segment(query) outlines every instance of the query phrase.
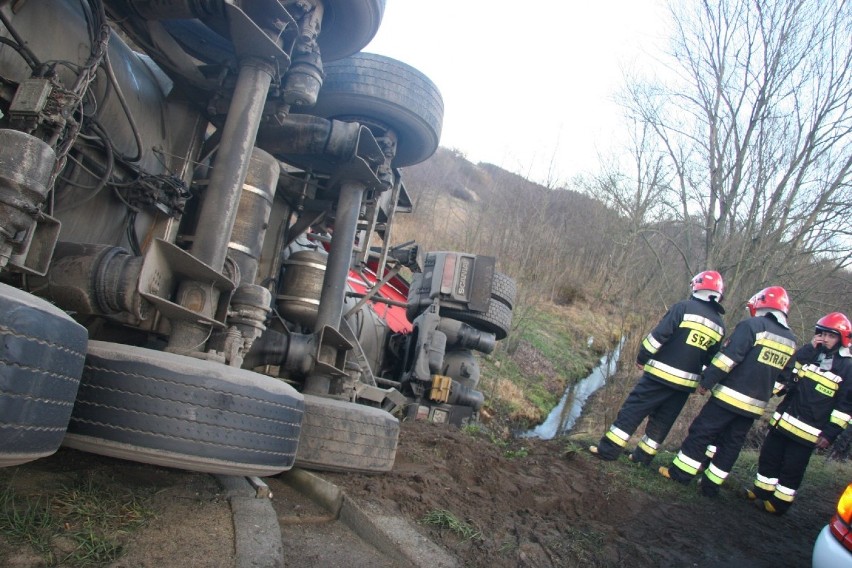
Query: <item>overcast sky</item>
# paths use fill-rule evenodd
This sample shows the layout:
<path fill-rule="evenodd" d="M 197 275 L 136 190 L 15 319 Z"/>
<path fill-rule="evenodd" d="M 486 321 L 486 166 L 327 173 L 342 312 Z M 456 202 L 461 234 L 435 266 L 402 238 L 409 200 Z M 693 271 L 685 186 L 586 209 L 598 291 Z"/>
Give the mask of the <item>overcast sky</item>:
<path fill-rule="evenodd" d="M 607 151 L 620 133 L 620 111 L 612 99 L 623 80 L 623 69 L 647 64 L 664 43 L 665 8 L 662 0 L 527 0 L 522 2 L 502 0 L 387 0 L 383 22 L 376 37 L 363 51 L 389 56 L 414 66 L 428 76 L 442 92 L 445 108 L 441 146 L 458 149 L 474 162 L 489 162 L 543 183 L 548 177 L 549 163 L 554 163 L 550 180 L 566 181 L 577 173 L 596 170 L 598 150 Z"/>

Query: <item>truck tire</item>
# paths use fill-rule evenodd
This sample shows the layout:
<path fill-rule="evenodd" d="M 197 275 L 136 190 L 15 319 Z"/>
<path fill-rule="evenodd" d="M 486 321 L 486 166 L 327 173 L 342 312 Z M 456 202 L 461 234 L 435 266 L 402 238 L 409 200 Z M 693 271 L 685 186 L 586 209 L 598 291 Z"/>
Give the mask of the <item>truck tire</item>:
<path fill-rule="evenodd" d="M 514 279 L 503 273 L 499 272 L 495 272 L 493 276 L 491 297 L 506 305 L 511 311 L 514 307 L 517 292 L 517 285 Z"/>
<path fill-rule="evenodd" d="M 514 279 L 501 272 L 495 272 L 491 284 L 491 298 L 506 306 L 511 311 L 514 307 L 517 291 L 517 285 Z M 431 302 L 427 302 L 418 294 L 409 294 L 406 316 L 412 321 L 427 309 Z M 441 300 L 442 314 L 447 310 L 451 310 L 455 313 L 468 310 L 467 304 L 448 300 Z M 417 290 L 421 284 L 417 273 L 412 281 L 411 290 Z"/>
<path fill-rule="evenodd" d="M 391 471 L 394 463 L 400 428 L 399 420 L 384 410 L 339 400 L 305 394 L 305 415 L 295 465 L 302 468 L 323 471 L 371 473 Z"/>
<path fill-rule="evenodd" d="M 469 324 L 479 330 L 495 334 L 496 339 L 499 340 L 506 338 L 511 327 L 512 315 L 511 309 L 504 303 L 492 297 L 489 301 L 488 309 L 484 312 L 477 312 L 469 310 L 440 307 L 440 316 L 463 322 Z"/>
<path fill-rule="evenodd" d="M 293 467 L 304 410 L 303 395 L 282 381 L 246 370 L 174 354 L 118 344 L 90 340 L 80 388 L 63 445 L 96 454 L 163 466 L 216 474 L 255 476 L 274 475 Z"/>
<path fill-rule="evenodd" d="M 398 138 L 396 154 L 392 164 L 395 168 L 417 164 L 429 158 L 437 149 L 442 128 L 444 108 L 442 97 L 436 85 L 422 73 L 409 65 L 385 56 L 366 53 L 358 53 L 347 58 L 329 63 L 324 67 L 325 78 L 316 104 L 302 112 L 326 118 L 362 122 L 369 127 L 376 123 L 395 132 Z"/>
<path fill-rule="evenodd" d="M 363 49 L 373 38 L 379 29 L 385 9 L 385 0 L 323 0 L 324 12 L 321 32 L 317 39 L 323 62 L 329 62 L 346 57 Z M 172 37 L 193 56 L 207 63 L 220 64 L 235 56 L 232 42 L 198 19 L 175 19 L 160 21 Z"/>
<path fill-rule="evenodd" d="M 53 305 L 42 299 L 4 284 L 0 284 L 0 384 L 0 467 L 13 466 L 53 454 L 59 448 L 69 421 L 82 374 L 88 336 L 86 329 Z"/>

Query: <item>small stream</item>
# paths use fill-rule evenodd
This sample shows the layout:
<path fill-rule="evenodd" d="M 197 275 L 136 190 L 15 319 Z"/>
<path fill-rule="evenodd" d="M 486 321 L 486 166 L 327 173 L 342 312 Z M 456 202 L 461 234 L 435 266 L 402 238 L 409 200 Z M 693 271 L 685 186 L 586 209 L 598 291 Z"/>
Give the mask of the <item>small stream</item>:
<path fill-rule="evenodd" d="M 587 377 L 567 387 L 558 404 L 549 414 L 543 423 L 528 431 L 521 433 L 519 437 L 529 438 L 534 437 L 545 440 L 549 440 L 560 434 L 566 433 L 573 427 L 580 415 L 588 397 L 604 385 L 609 377 L 615 372 L 620 353 L 626 338 L 622 338 L 614 350 L 601 357 L 599 363 Z"/>

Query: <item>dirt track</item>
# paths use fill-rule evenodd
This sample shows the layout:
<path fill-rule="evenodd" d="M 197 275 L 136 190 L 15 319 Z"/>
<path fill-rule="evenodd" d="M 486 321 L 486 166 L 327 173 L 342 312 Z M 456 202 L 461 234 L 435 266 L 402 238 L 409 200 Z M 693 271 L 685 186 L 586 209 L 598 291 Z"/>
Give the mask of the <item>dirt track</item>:
<path fill-rule="evenodd" d="M 582 452 L 566 451 L 567 441 L 517 440 L 507 449 L 459 431 L 422 423 L 404 423 L 394 471 L 383 476 L 326 475 L 355 498 L 375 500 L 415 521 L 433 510 L 446 509 L 478 528 L 482 538 L 463 542 L 455 534 L 419 525 L 434 540 L 462 559 L 465 566 L 483 568 L 527 566 L 599 566 L 800 567 L 809 566 L 813 540 L 833 511 L 835 499 L 847 481 L 838 479 L 837 491 L 816 494 L 803 487 L 798 502 L 785 517 L 771 517 L 733 495 L 736 479 L 716 501 L 698 497 L 694 486 L 680 489 L 678 502 L 666 502 L 643 490 L 640 476 L 629 476 L 639 482 L 634 488 L 613 485 L 615 469 L 640 467 L 622 459 L 615 463 L 603 463 Z M 506 450 L 526 448 L 526 457 L 506 458 Z"/>
<path fill-rule="evenodd" d="M 456 429 L 420 422 L 403 424 L 395 467 L 391 473 L 377 475 L 319 474 L 341 488 L 357 502 L 369 503 L 402 516 L 469 568 L 590 566 L 809 567 L 812 541 L 833 510 L 835 498 L 847 481 L 837 478 L 837 487 L 820 494 L 805 486 L 795 507 L 783 518 L 763 514 L 726 490 L 718 500 L 699 499 L 694 487 L 676 489 L 674 500 L 665 501 L 644 486 L 653 475 L 622 459 L 614 463 L 599 462 L 583 451 L 572 451 L 567 440 L 522 439 L 501 447 L 481 435 L 474 436 Z M 68 481 L 70 475 L 97 473 L 98 483 L 115 492 L 130 491 L 144 497 L 157 515 L 147 526 L 124 535 L 124 557 L 110 566 L 133 568 L 176 565 L 186 568 L 233 566 L 232 521 L 228 505 L 213 477 L 99 457 L 63 449 L 56 456 L 1 471 L 0 483 L 12 479 L 18 488 L 37 488 L 46 491 Z M 447 510 L 479 532 L 475 539 L 463 540 L 453 533 L 418 522 L 435 510 Z M 37 556 L 0 538 L 0 565 L 27 568 L 45 565 Z M 304 543 L 313 555 L 310 563 L 321 562 L 323 538 Z M 284 534 L 286 538 L 316 530 L 308 524 Z M 348 566 L 345 557 L 338 564 Z"/>

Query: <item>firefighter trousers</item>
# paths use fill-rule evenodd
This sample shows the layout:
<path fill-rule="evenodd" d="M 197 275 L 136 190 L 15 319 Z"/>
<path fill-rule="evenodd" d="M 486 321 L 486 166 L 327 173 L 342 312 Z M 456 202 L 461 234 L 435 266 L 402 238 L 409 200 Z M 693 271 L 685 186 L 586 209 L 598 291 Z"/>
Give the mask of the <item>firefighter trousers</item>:
<path fill-rule="evenodd" d="M 656 447 L 664 441 L 690 395 L 690 392 L 669 387 L 644 373 L 623 404 L 611 428 L 601 439 L 598 447 L 599 455 L 604 459 L 616 459 L 626 446 L 629 439 L 645 418 L 648 418 L 642 445 L 633 452 L 634 460 L 649 464 L 656 451 Z"/>
<path fill-rule="evenodd" d="M 782 433 L 777 428 L 771 428 L 763 443 L 758 462 L 758 471 L 753 490 L 758 499 L 769 501 L 777 513 L 782 514 L 792 505 L 795 495 L 803 480 L 814 446 L 806 443 L 797 441 Z"/>
<path fill-rule="evenodd" d="M 736 413 L 711 398 L 692 422 L 687 435 L 683 442 L 679 453 L 670 469 L 671 478 L 682 483 L 687 483 L 697 474 L 700 467 L 707 463 L 706 451 L 708 445 L 716 445 L 716 451 L 710 463 L 704 470 L 706 479 L 702 479 L 702 492 L 708 495 L 712 495 L 718 492 L 718 488 L 727 476 L 736 461 L 755 418 Z"/>

